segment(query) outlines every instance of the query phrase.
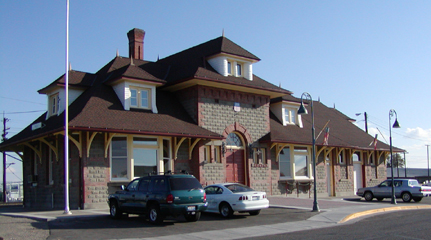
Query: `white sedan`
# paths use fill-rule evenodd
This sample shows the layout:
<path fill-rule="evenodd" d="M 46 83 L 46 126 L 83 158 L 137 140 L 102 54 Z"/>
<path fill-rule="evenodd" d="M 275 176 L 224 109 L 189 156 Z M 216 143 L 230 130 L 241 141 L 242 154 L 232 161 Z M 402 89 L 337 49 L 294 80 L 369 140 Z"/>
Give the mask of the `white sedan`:
<path fill-rule="evenodd" d="M 241 184 L 235 183 L 223 183 L 219 184 L 215 184 L 205 187 L 205 189 L 208 205 L 206 212 L 211 212 L 220 213 L 223 217 L 228 218 L 232 216 L 235 211 L 242 213 L 247 212 L 251 215 L 258 215 L 261 209 L 268 208 L 269 206 L 269 202 L 265 192 L 255 191 L 251 188 L 247 186 Z"/>

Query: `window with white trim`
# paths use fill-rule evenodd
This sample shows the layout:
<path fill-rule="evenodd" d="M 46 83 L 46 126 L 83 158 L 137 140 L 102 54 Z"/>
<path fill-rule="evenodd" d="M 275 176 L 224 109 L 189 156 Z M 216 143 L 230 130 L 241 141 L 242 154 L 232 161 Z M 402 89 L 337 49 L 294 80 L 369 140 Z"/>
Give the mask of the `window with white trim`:
<path fill-rule="evenodd" d="M 214 162 L 219 163 L 221 163 L 221 146 L 214 146 Z"/>
<path fill-rule="evenodd" d="M 127 166 L 128 162 L 127 149 L 127 138 L 125 137 L 113 137 L 111 143 L 111 179 L 128 179 L 128 173 Z"/>
<path fill-rule="evenodd" d="M 50 116 L 57 115 L 59 110 L 59 94 L 57 93 L 50 96 L 49 97 L 49 110 L 48 115 Z"/>
<path fill-rule="evenodd" d="M 149 109 L 151 105 L 150 102 L 150 89 L 145 88 L 131 87 L 130 88 L 130 95 L 131 93 L 130 100 L 130 107 L 134 108 L 138 108 Z"/>
<path fill-rule="evenodd" d="M 285 107 L 283 109 L 284 111 L 283 116 L 284 120 L 283 118 L 285 124 L 295 124 L 298 122 L 296 121 L 297 115 L 297 109 Z"/>
<path fill-rule="evenodd" d="M 133 157 L 132 155 L 133 161 L 133 178 L 146 176 L 150 174 L 157 174 L 157 153 L 158 143 L 156 138 L 133 137 Z"/>
<path fill-rule="evenodd" d="M 279 157 L 279 161 L 280 179 L 288 179 L 292 178 L 299 179 L 311 178 L 312 174 L 309 170 L 311 165 L 309 151 L 307 147 L 296 146 L 294 147 L 286 147 L 280 152 Z"/>
<path fill-rule="evenodd" d="M 207 163 L 211 162 L 210 161 L 210 146 L 204 146 L 204 161 Z"/>
<path fill-rule="evenodd" d="M 137 136 L 130 135 L 126 136 L 116 136 L 112 138 L 110 149 L 111 180 L 118 181 L 129 180 L 140 177 L 167 171 L 172 169 L 170 164 L 172 164 L 171 160 L 172 150 L 169 138 L 160 138 L 149 136 Z"/>

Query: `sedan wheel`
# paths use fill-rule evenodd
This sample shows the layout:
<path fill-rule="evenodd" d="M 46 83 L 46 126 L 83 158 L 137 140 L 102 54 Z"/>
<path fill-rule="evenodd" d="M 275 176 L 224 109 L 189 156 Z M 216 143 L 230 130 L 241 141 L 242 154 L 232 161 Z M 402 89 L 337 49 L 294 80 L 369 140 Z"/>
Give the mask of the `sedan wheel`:
<path fill-rule="evenodd" d="M 405 202 L 410 202 L 412 199 L 411 194 L 407 192 L 404 192 L 401 197 L 403 198 L 401 199 Z"/>
<path fill-rule="evenodd" d="M 370 192 L 366 192 L 364 195 L 365 200 L 368 201 L 372 201 L 373 197 L 373 194 Z"/>
<path fill-rule="evenodd" d="M 222 205 L 220 207 L 219 211 L 221 215 L 225 218 L 229 218 L 233 215 L 233 211 L 229 204 L 227 203 L 222 203 Z"/>

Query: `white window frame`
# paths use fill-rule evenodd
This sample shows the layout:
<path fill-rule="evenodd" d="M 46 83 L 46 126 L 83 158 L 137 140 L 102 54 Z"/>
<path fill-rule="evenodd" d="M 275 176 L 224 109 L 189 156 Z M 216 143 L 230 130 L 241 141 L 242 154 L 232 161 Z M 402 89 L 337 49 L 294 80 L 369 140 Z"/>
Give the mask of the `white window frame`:
<path fill-rule="evenodd" d="M 117 156 L 120 158 L 126 158 L 127 170 L 126 177 L 121 177 L 113 178 L 112 171 L 112 162 L 113 158 L 112 153 L 112 139 L 110 145 L 110 168 L 111 166 L 110 177 L 111 181 L 122 181 L 126 180 L 130 181 L 139 176 L 135 176 L 134 169 L 134 157 L 133 155 L 134 149 L 149 149 L 156 150 L 156 164 L 158 173 L 165 172 L 165 162 L 168 166 L 168 170 L 172 171 L 171 167 L 172 163 L 172 158 L 171 160 L 172 152 L 171 139 L 164 137 L 160 137 L 141 135 L 115 135 L 113 139 L 119 137 L 126 138 L 127 146 L 127 156 Z M 141 144 L 134 142 L 134 138 L 144 138 L 153 140 L 155 141 L 149 141 L 148 144 L 144 142 Z M 169 156 L 164 156 L 163 152 L 164 150 L 164 141 L 168 141 L 167 145 L 168 145 Z"/>
<path fill-rule="evenodd" d="M 214 158 L 213 162 L 217 163 L 221 163 L 221 146 L 214 146 Z"/>
<path fill-rule="evenodd" d="M 48 114 L 49 116 L 53 116 L 58 114 L 59 110 L 59 93 L 56 93 L 49 96 L 49 104 L 48 109 L 49 107 Z"/>
<path fill-rule="evenodd" d="M 313 179 L 313 174 L 311 170 L 311 152 L 310 147 L 306 146 L 292 145 L 287 145 L 289 146 L 284 146 L 283 151 L 287 148 L 290 154 L 289 156 L 290 158 L 290 176 L 279 176 L 281 180 L 286 179 L 307 180 Z M 307 171 L 305 176 L 300 175 L 296 176 L 296 169 L 295 156 L 305 156 L 306 158 L 306 171 Z M 278 157 L 279 166 L 280 168 L 280 154 Z M 305 151 L 298 151 L 300 150 L 307 150 Z"/>
<path fill-rule="evenodd" d="M 151 89 L 149 88 L 140 87 L 134 86 L 130 86 L 130 100 L 129 98 L 130 103 L 130 107 L 133 108 L 147 109 L 151 109 Z M 142 105 L 142 99 L 143 101 L 142 94 L 144 92 L 146 92 L 147 97 L 146 95 L 147 104 L 146 106 Z M 135 91 L 136 91 L 136 104 L 132 104 L 132 92 Z"/>
<path fill-rule="evenodd" d="M 284 107 L 283 108 L 283 119 L 284 125 L 296 125 L 298 121 L 298 116 L 297 111 L 298 109 L 292 107 L 288 107 L 286 106 Z"/>

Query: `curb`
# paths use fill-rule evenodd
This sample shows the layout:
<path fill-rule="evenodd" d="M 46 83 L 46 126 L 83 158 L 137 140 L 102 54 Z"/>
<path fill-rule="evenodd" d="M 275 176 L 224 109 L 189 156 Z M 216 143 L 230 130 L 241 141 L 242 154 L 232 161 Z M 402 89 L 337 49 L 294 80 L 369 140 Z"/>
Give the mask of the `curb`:
<path fill-rule="evenodd" d="M 349 215 L 345 217 L 340 221 L 337 223 L 344 223 L 350 220 L 364 216 L 370 215 L 372 214 L 386 212 L 404 210 L 408 210 L 427 209 L 431 209 L 431 205 L 421 205 L 419 206 L 408 206 L 396 207 L 392 207 L 377 209 L 369 210 L 361 212 L 354 213 Z"/>

